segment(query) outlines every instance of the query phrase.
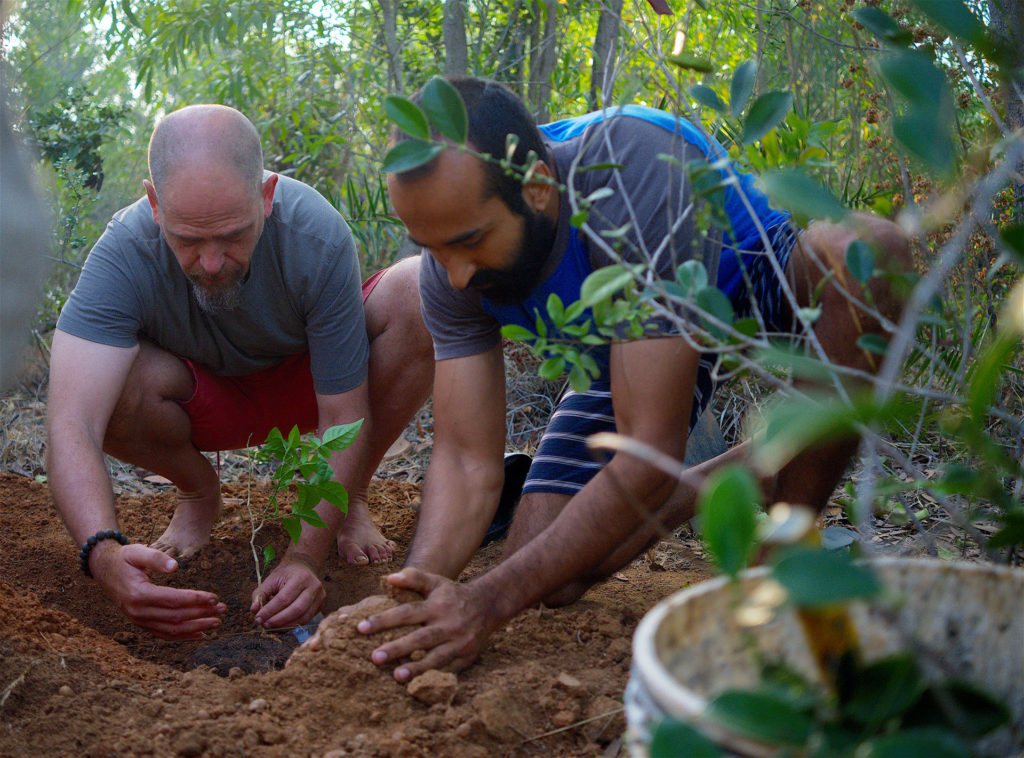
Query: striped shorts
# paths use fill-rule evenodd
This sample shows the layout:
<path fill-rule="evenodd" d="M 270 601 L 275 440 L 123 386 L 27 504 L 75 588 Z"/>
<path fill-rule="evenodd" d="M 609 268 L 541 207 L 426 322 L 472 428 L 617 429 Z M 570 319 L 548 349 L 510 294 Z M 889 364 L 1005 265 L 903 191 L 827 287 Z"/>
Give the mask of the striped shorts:
<path fill-rule="evenodd" d="M 605 458 L 595 458 L 586 447 L 588 436 L 605 431 L 615 432 L 615 426 L 610 387 L 607 377 L 601 377 L 583 394 L 568 389 L 559 400 L 542 437 L 523 488 L 523 493 L 542 492 L 573 495 L 585 486 L 607 462 Z M 768 332 L 789 330 L 788 307 L 785 302 L 781 285 L 767 253 L 749 257 L 743 275 L 749 286 L 732 296 L 732 302 L 737 318 L 750 317 L 756 306 Z M 699 363 L 689 427 L 691 432 L 709 403 L 716 388 L 713 374 L 716 358 L 715 354 L 704 354 Z M 786 269 L 797 232 L 785 224 L 783 230 L 773 240 L 776 258 L 782 271 Z"/>

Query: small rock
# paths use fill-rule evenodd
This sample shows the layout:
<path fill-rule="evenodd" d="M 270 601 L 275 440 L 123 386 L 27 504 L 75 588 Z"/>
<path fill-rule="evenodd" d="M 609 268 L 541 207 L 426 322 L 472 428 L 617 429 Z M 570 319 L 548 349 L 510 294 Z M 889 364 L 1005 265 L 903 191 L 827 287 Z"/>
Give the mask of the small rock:
<path fill-rule="evenodd" d="M 458 680 L 455 674 L 448 672 L 442 672 L 432 669 L 412 679 L 407 686 L 408 694 L 422 703 L 429 705 L 440 703 L 446 704 L 451 702 L 457 690 Z"/>
<path fill-rule="evenodd" d="M 198 720 L 205 720 L 210 718 L 209 712 L 204 709 L 198 709 L 195 714 L 195 718 Z"/>
<path fill-rule="evenodd" d="M 577 721 L 578 717 L 578 712 L 566 709 L 558 711 L 551 719 L 552 726 L 557 729 L 561 729 L 570 725 Z"/>
<path fill-rule="evenodd" d="M 236 680 L 241 678 L 245 676 L 245 672 L 240 667 L 234 666 L 236 667 L 231 667 L 228 673 L 228 680 Z"/>
<path fill-rule="evenodd" d="M 558 684 L 562 686 L 565 690 L 572 691 L 578 691 L 582 686 L 582 682 L 575 677 L 565 672 L 558 674 L 557 680 Z"/>
<path fill-rule="evenodd" d="M 58 694 L 68 697 L 73 696 L 74 692 L 71 687 L 65 684 L 61 686 L 58 690 Z"/>
<path fill-rule="evenodd" d="M 266 709 L 268 705 L 267 701 L 262 698 L 258 698 L 251 701 L 248 706 L 248 710 L 252 712 L 260 712 Z"/>
<path fill-rule="evenodd" d="M 201 735 L 195 732 L 185 731 L 174 740 L 173 749 L 177 755 L 186 758 L 195 758 L 202 755 L 207 747 L 207 742 Z"/>

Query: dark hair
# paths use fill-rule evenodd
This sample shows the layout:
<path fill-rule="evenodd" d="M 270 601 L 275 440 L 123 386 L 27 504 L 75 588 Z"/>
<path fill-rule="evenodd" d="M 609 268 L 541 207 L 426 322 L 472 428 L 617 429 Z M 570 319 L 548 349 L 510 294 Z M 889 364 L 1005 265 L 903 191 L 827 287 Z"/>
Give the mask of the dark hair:
<path fill-rule="evenodd" d="M 525 167 L 531 150 L 540 160 L 546 160 L 546 150 L 535 119 L 518 96 L 502 84 L 474 77 L 460 76 L 446 78 L 462 97 L 466 109 L 468 125 L 467 142 L 474 150 L 500 160 L 505 157 L 507 134 L 517 135 L 518 143 L 511 157 L 513 166 Z M 521 174 L 508 175 L 499 164 L 487 161 L 483 163 L 485 175 L 484 198 L 498 195 L 513 212 L 522 215 L 527 208 L 522 196 Z M 421 171 L 432 171 L 436 161 L 403 174 L 410 177 Z M 409 137 L 396 128 L 392 133 L 392 141 L 396 143 Z M 412 95 L 411 101 L 419 104 L 422 91 Z"/>

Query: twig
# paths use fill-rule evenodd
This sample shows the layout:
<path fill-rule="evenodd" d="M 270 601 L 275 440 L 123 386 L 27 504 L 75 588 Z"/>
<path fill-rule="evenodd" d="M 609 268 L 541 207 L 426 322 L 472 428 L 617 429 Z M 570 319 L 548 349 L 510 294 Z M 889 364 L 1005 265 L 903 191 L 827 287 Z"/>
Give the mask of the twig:
<path fill-rule="evenodd" d="M 522 740 L 518 744 L 524 744 L 558 734 L 573 729 L 577 727 L 606 717 L 616 715 L 624 711 L 624 706 L 614 710 L 581 720 L 567 726 L 549 731 L 533 737 Z"/>
<path fill-rule="evenodd" d="M 3 707 L 9 697 L 17 686 L 24 683 L 26 674 L 31 670 L 31 665 L 23 672 L 4 689 L 2 696 L 0 699 L 0 707 Z"/>

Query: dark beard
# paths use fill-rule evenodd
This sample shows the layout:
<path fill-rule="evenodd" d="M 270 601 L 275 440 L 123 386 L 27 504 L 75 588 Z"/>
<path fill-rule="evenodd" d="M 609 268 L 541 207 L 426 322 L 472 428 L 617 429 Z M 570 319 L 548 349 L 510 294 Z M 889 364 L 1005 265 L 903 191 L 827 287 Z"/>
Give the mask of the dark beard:
<path fill-rule="evenodd" d="M 482 296 L 498 305 L 516 305 L 526 300 L 529 295 L 541 282 L 541 273 L 550 256 L 557 230 L 556 223 L 542 211 L 537 213 L 527 210 L 523 217 L 525 222 L 521 243 L 513 263 L 504 268 L 477 271 L 467 285 L 479 291 Z"/>
<path fill-rule="evenodd" d="M 200 309 L 210 315 L 214 315 L 232 310 L 237 306 L 241 298 L 242 290 L 242 281 L 240 280 L 221 290 L 210 290 L 205 288 L 190 277 L 190 282 L 194 296 Z"/>

